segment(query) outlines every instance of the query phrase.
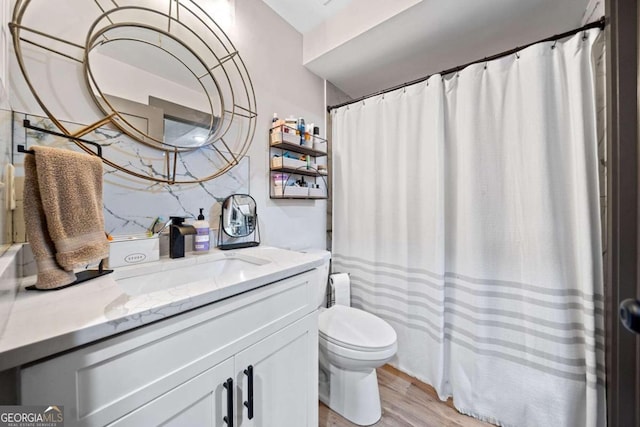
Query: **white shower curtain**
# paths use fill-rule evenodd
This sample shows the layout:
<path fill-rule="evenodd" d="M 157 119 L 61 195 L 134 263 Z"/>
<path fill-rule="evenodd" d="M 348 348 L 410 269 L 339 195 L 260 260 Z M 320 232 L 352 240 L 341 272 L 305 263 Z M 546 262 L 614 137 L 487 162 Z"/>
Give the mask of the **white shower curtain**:
<path fill-rule="evenodd" d="M 525 426 L 601 426 L 605 424 L 603 298 L 594 81 L 592 51 L 600 30 L 590 30 L 563 41 L 537 44 L 512 56 L 468 67 L 455 75 L 432 77 L 425 82 L 333 110 L 333 271 L 351 272 L 352 304 L 387 319 L 398 333 L 399 348 L 394 365 L 434 386 L 442 399 L 452 395 L 459 411 L 502 425 Z"/>

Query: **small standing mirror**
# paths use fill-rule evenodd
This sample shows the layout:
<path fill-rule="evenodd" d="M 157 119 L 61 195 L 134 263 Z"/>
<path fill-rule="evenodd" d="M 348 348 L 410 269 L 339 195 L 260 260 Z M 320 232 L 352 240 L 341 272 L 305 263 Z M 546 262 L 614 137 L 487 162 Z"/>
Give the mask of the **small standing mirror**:
<path fill-rule="evenodd" d="M 257 209 L 255 200 L 249 195 L 245 194 L 235 194 L 226 198 L 222 204 L 220 219 L 220 227 L 221 232 L 218 233 L 218 247 L 223 250 L 234 249 L 257 246 L 260 242 L 257 215 Z M 227 243 L 230 239 L 232 243 Z"/>

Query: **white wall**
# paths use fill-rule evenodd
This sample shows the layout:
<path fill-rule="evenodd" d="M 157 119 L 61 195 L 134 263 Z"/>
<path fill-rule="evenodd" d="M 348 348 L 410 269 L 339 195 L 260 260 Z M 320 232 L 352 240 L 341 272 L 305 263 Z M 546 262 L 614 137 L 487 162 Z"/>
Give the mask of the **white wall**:
<path fill-rule="evenodd" d="M 8 27 L 5 25 L 0 28 L 0 182 L 6 183 L 5 169 L 7 164 L 11 162 L 11 109 L 9 103 L 9 96 L 7 80 L 8 74 L 8 70 L 9 46 L 10 36 Z M 5 185 L 0 185 L 0 254 L 4 253 L 11 242 L 11 218 L 10 211 L 5 210 Z M 8 22 L 10 10 L 7 0 L 0 2 L 0 22 Z"/>
<path fill-rule="evenodd" d="M 307 122 L 324 123 L 324 81 L 307 70 L 302 66 L 302 36 L 284 21 L 261 0 L 243 0 L 235 2 L 235 9 L 231 23 L 232 27 L 227 29 L 250 74 L 256 95 L 258 116 L 256 134 L 248 154 L 251 158 L 249 191 L 257 201 L 262 242 L 269 245 L 298 249 L 310 247 L 323 248 L 325 244 L 326 201 L 296 200 L 269 200 L 270 177 L 268 167 L 269 161 L 268 132 L 273 112 L 278 112 L 281 117 L 290 115 L 305 117 Z M 58 106 L 63 119 L 88 124 L 94 115 L 99 113 L 95 109 L 85 109 L 80 117 L 69 104 L 68 93 L 79 93 L 83 84 L 80 74 L 69 63 L 59 68 L 64 75 L 50 76 L 44 69 L 38 77 L 49 80 L 66 79 L 66 87 L 54 89 L 44 96 L 50 102 Z M 11 103 L 16 111 L 37 115 L 42 113 L 26 86 L 12 54 L 10 63 Z M 42 56 L 36 51 L 29 54 L 31 64 L 42 60 Z M 85 97 L 77 101 L 86 105 L 89 98 Z"/>
<path fill-rule="evenodd" d="M 251 159 L 251 192 L 258 204 L 260 222 L 263 240 L 271 245 L 289 248 L 300 249 L 309 247 L 325 248 L 326 201 L 298 200 L 269 200 L 269 173 L 268 132 L 273 112 L 277 112 L 281 118 L 291 115 L 304 117 L 307 123 L 324 123 L 324 81 L 302 66 L 302 36 L 260 0 L 236 1 L 236 45 L 251 75 L 256 93 L 258 112 L 257 133 L 249 152 Z"/>
<path fill-rule="evenodd" d="M 326 102 L 327 106 L 332 106 L 340 104 L 352 100 L 352 98 L 330 82 L 326 80 Z"/>
<path fill-rule="evenodd" d="M 601 18 L 605 15 L 605 0 L 590 0 L 586 8 L 582 18 L 582 25 L 599 20 Z"/>

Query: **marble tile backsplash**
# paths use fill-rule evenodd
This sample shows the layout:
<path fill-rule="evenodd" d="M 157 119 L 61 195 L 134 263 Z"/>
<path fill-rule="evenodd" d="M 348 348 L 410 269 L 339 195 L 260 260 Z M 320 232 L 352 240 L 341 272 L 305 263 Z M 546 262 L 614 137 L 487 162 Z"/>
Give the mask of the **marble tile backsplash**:
<path fill-rule="evenodd" d="M 125 235 L 145 232 L 157 216 L 166 219 L 171 215 L 179 215 L 196 218 L 199 208 L 204 208 L 212 227 L 216 228 L 220 202 L 230 194 L 249 192 L 249 158 L 245 157 L 237 166 L 215 179 L 197 184 L 167 184 L 153 182 L 132 176 L 104 164 L 103 200 L 106 231 L 114 235 Z M 164 168 L 167 162 L 157 151 L 135 141 L 120 132 L 104 128 L 100 128 L 82 138 L 98 142 L 103 146 L 103 156 L 117 164 L 122 165 L 143 175 L 148 175 Z M 13 113 L 13 124 L 14 161 L 19 190 L 24 175 L 23 164 L 23 154 L 17 152 L 17 145 L 22 144 L 28 148 L 34 145 L 45 145 L 81 151 L 73 142 L 46 133 L 24 128 L 23 122 L 26 118 L 35 126 L 47 129 L 57 130 L 48 118 L 20 113 Z M 180 155 L 175 179 L 207 176 L 218 167 L 211 148 L 204 148 Z M 16 242 L 24 240 L 21 194 L 18 190 L 18 208 L 14 217 L 15 229 L 14 238 Z M 79 124 L 63 123 L 69 129 L 79 128 Z"/>

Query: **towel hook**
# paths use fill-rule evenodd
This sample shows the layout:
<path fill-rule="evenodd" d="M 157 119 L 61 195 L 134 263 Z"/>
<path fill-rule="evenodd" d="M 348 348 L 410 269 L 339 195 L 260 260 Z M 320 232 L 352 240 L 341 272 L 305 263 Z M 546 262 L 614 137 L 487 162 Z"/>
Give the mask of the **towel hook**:
<path fill-rule="evenodd" d="M 26 149 L 24 145 L 20 144 L 17 146 L 18 152 L 23 153 L 31 154 L 33 155 L 36 153 L 32 150 L 30 150 Z"/>

